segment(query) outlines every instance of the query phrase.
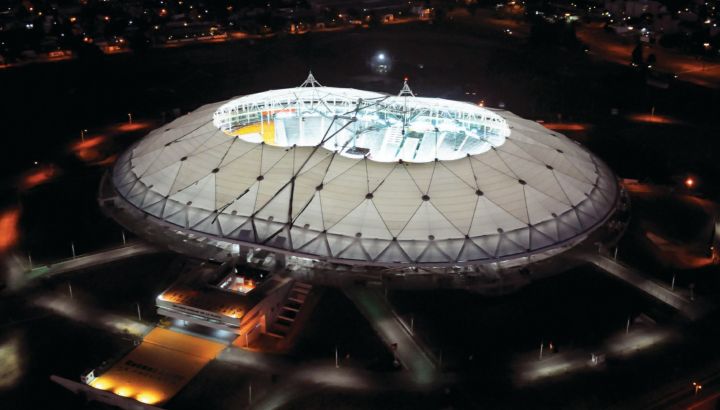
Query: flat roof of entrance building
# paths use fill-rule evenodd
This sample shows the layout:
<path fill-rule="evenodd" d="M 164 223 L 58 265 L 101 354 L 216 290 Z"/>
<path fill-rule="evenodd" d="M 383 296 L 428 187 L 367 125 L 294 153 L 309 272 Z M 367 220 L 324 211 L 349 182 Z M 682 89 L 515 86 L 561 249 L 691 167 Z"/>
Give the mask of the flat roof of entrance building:
<path fill-rule="evenodd" d="M 189 285 L 181 284 L 177 284 L 172 286 L 162 293 L 158 298 L 159 300 L 190 307 L 219 314 L 231 318 L 236 319 L 240 318 L 254 306 L 258 299 L 251 293 L 245 294 L 241 294 L 223 290 L 207 286 L 193 287 Z"/>

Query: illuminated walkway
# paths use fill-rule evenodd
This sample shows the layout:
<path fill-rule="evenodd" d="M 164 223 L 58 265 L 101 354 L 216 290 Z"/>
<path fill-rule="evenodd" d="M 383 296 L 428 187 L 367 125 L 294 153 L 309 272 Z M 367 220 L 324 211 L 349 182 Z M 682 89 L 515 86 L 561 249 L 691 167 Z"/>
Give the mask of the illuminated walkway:
<path fill-rule="evenodd" d="M 247 350 L 235 347 L 229 347 L 218 355 L 217 360 L 229 363 L 245 369 L 265 373 L 282 374 L 295 383 L 310 385 L 317 385 L 348 389 L 362 389 L 377 388 L 385 384 L 403 385 L 404 379 L 387 380 L 383 383 L 376 383 L 377 375 L 359 368 L 341 366 L 337 368 L 332 364 L 325 362 L 304 362 L 301 366 L 284 359 L 280 356 Z"/>
<path fill-rule="evenodd" d="M 300 398 L 322 389 L 329 388 L 360 391 L 376 391 L 388 388 L 396 388 L 400 389 L 416 385 L 408 381 L 405 373 L 380 374 L 354 367 L 343 366 L 339 367 L 325 361 L 305 362 L 300 364 L 292 362 L 280 356 L 260 352 L 244 350 L 233 346 L 226 349 L 218 355 L 217 360 L 235 365 L 245 372 L 281 375 L 283 380 L 279 385 L 267 381 L 254 383 L 253 390 L 262 392 L 252 402 L 248 409 L 255 410 L 264 410 L 279 409 Z"/>
<path fill-rule="evenodd" d="M 142 337 L 152 329 L 152 326 L 146 323 L 115 314 L 106 312 L 81 303 L 64 295 L 60 295 L 55 293 L 46 293 L 33 298 L 30 303 L 51 311 L 59 316 L 67 318 L 87 325 L 93 327 L 109 331 L 113 333 L 130 335 L 136 337 Z"/>
<path fill-rule="evenodd" d="M 618 360 L 630 357 L 636 354 L 659 348 L 680 337 L 680 333 L 675 329 L 637 324 L 627 331 L 618 332 L 599 344 L 582 348 L 572 348 L 559 353 L 554 353 L 548 350 L 540 357 L 538 351 L 526 352 L 516 356 L 512 363 L 513 377 L 516 386 L 522 386 L 565 376 L 571 377 L 576 374 L 605 369 L 605 359 L 612 359 Z M 601 359 L 594 362 L 592 359 L 594 355 Z"/>
<path fill-rule="evenodd" d="M 346 295 L 366 318 L 378 334 L 385 344 L 389 346 L 399 361 L 406 369 L 410 371 L 414 382 L 421 385 L 430 384 L 437 381 L 436 365 L 426 351 L 418 343 L 413 336 L 395 313 L 389 303 L 379 290 L 365 287 L 349 287 L 344 289 Z"/>
<path fill-rule="evenodd" d="M 646 276 L 639 271 L 621 264 L 611 258 L 597 254 L 586 254 L 584 259 L 606 272 L 642 291 L 658 300 L 675 309 L 691 320 L 695 320 L 699 318 L 708 310 L 709 306 L 699 300 L 691 300 L 682 294 L 669 288 L 655 280 Z"/>

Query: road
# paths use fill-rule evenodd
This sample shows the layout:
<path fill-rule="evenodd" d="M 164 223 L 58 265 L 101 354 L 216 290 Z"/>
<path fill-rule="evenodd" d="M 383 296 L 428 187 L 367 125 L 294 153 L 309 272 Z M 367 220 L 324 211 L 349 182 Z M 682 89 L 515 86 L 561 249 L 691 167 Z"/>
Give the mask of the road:
<path fill-rule="evenodd" d="M 678 79 L 702 86 L 714 88 L 720 87 L 720 63 L 707 62 L 694 56 L 677 53 L 673 50 L 664 48 L 658 45 L 648 45 L 644 53 L 645 59 L 650 54 L 655 54 L 657 59 L 656 66 L 659 71 L 678 75 Z M 600 23 L 579 25 L 576 32 L 579 39 L 590 47 L 591 55 L 603 60 L 626 66 L 630 64 L 632 51 L 635 46 L 635 42 L 628 38 L 606 32 Z"/>
<path fill-rule="evenodd" d="M 356 286 L 344 288 L 344 293 L 355 305 L 372 326 L 386 345 L 390 347 L 398 360 L 411 374 L 414 382 L 421 385 L 427 385 L 436 382 L 438 373 L 436 365 L 432 358 L 418 342 L 394 311 L 389 303 L 379 289 Z"/>
<path fill-rule="evenodd" d="M 698 230 L 694 237 L 681 239 L 666 237 L 662 237 L 658 232 L 663 230 L 650 221 L 643 221 L 645 236 L 652 245 L 650 249 L 660 261 L 667 265 L 682 270 L 706 267 L 720 262 L 720 206 L 715 202 L 696 195 L 689 189 L 687 193 L 677 192 L 677 187 L 644 183 L 633 180 L 625 180 L 622 184 L 624 189 L 634 197 L 647 201 L 665 200 L 670 198 L 688 208 L 687 212 L 694 212 L 701 209 L 708 217 L 708 225 Z"/>
<path fill-rule="evenodd" d="M 716 360 L 707 364 L 701 369 L 696 369 L 693 374 L 683 376 L 673 382 L 660 386 L 649 393 L 638 397 L 631 401 L 614 406 L 611 410 L 635 410 L 639 409 L 648 410 L 675 409 L 700 410 L 709 410 L 716 409 L 720 395 L 720 361 Z M 699 383 L 702 387 L 696 395 L 692 382 Z"/>
<path fill-rule="evenodd" d="M 185 38 L 172 40 L 164 43 L 151 45 L 155 49 L 165 49 L 202 44 L 224 43 L 225 42 L 243 40 L 261 40 L 265 39 L 276 38 L 279 33 L 259 34 L 251 34 L 237 31 L 239 32 L 229 32 L 225 35 L 221 35 Z M 28 64 L 39 63 L 50 63 L 75 59 L 78 56 L 68 50 L 68 54 L 59 57 L 47 58 L 39 57 L 35 59 L 25 61 L 10 63 L 0 63 L 0 69 L 4 69 L 14 67 L 21 67 Z M 304 35 L 310 32 L 335 32 L 356 30 L 359 27 L 364 28 L 368 28 L 367 23 L 360 26 L 352 24 L 339 25 L 341 26 L 315 28 L 299 33 L 289 33 L 292 35 Z M 397 18 L 391 21 L 383 22 L 384 25 L 394 25 L 428 21 L 428 19 L 415 16 L 409 17 Z M 102 52 L 107 55 L 125 54 L 132 51 L 128 48 L 115 49 L 101 48 Z"/>
<path fill-rule="evenodd" d="M 655 68 L 661 72 L 677 75 L 679 80 L 688 82 L 705 87 L 720 88 L 720 63 L 708 61 L 656 45 L 646 45 L 644 52 L 645 59 L 650 54 L 655 54 L 657 59 Z M 599 60 L 603 60 L 611 63 L 629 66 L 631 62 L 631 55 L 636 43 L 633 38 L 627 38 L 605 31 L 601 23 L 577 24 L 576 33 L 578 39 L 589 46 L 591 56 Z M 463 21 L 475 26 L 488 28 L 498 32 L 503 32 L 513 37 L 526 38 L 530 35 L 530 24 L 516 17 L 506 16 L 502 17 L 489 10 L 478 9 L 474 15 L 470 15 L 466 9 L 458 8 L 448 13 L 448 18 L 458 21 Z"/>

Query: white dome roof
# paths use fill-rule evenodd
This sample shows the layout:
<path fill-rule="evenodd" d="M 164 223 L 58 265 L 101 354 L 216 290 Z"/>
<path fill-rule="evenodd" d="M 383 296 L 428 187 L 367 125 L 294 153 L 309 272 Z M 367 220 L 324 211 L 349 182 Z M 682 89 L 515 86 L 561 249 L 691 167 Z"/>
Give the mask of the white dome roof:
<path fill-rule="evenodd" d="M 113 172 L 113 183 L 121 196 L 140 210 L 183 231 L 236 243 L 252 244 L 319 259 L 371 264 L 456 264 L 489 262 L 542 252 L 580 239 L 610 216 L 619 193 L 614 175 L 603 163 L 570 139 L 506 111 L 491 110 L 460 102 L 407 96 L 392 97 L 366 91 L 325 87 L 312 82 L 306 87 L 271 91 L 204 106 L 152 132 L 121 156 Z"/>

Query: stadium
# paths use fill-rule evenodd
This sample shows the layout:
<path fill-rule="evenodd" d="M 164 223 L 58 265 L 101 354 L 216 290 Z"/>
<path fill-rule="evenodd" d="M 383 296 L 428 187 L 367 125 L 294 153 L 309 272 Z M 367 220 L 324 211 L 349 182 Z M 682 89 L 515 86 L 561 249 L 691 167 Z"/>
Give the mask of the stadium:
<path fill-rule="evenodd" d="M 598 245 L 623 206 L 623 196 L 615 175 L 601 160 L 567 137 L 504 110 L 492 109 L 465 102 L 415 96 L 406 82 L 398 96 L 355 89 L 321 86 L 311 74 L 300 87 L 261 92 L 202 107 L 154 131 L 124 152 L 101 184 L 100 203 L 109 215 L 138 235 L 182 253 L 220 261 L 239 258 L 326 283 L 338 283 L 351 278 L 374 278 L 406 287 L 447 286 L 506 291 L 529 281 L 528 276 L 567 267 L 569 250 Z"/>

